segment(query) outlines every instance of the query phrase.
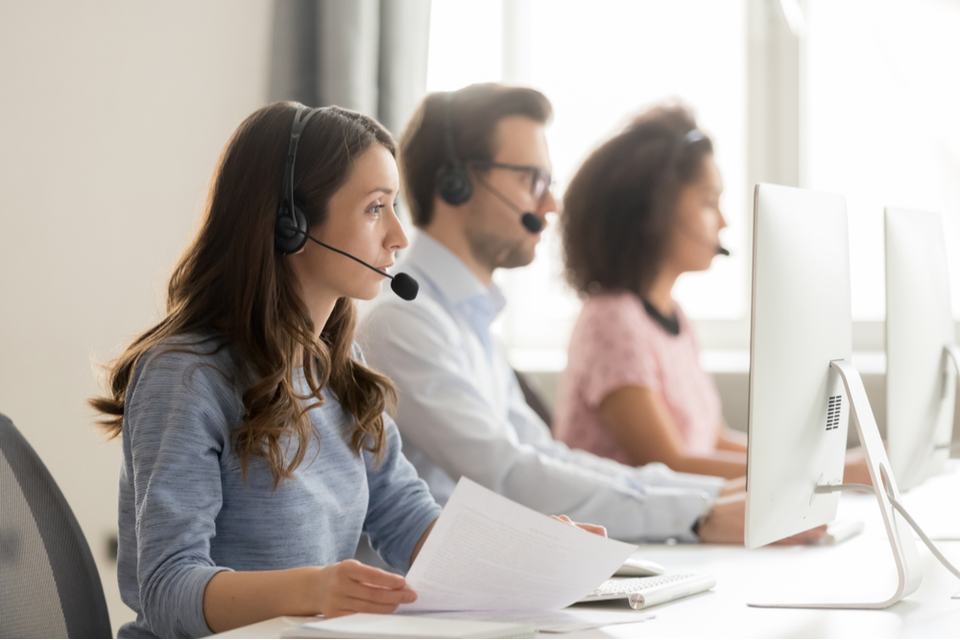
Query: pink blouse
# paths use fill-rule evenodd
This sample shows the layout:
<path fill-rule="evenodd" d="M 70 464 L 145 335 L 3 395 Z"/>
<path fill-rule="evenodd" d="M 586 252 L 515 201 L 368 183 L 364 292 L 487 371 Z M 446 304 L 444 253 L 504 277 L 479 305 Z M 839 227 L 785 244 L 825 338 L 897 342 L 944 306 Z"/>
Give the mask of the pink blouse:
<path fill-rule="evenodd" d="M 709 455 L 715 451 L 722 420 L 720 399 L 712 377 L 699 366 L 699 350 L 691 325 L 677 306 L 680 333 L 674 337 L 648 315 L 641 301 L 631 293 L 593 295 L 586 301 L 572 333 L 566 370 L 560 381 L 559 398 L 553 424 L 553 435 L 572 448 L 578 448 L 628 464 L 626 455 L 612 437 L 599 413 L 599 404 L 612 392 L 627 386 L 648 388 L 662 395 L 689 455 Z"/>

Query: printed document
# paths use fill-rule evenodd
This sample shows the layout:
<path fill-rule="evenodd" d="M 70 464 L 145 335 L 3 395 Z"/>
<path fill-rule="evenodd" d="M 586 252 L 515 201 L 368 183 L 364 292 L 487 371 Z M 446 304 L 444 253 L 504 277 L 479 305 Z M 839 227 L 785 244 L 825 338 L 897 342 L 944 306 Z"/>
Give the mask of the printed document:
<path fill-rule="evenodd" d="M 466 478 L 461 479 L 406 577 L 406 582 L 418 595 L 417 602 L 399 607 L 398 611 L 490 611 L 559 609 L 568 606 L 593 591 L 612 575 L 638 547 L 605 538 L 552 519 L 488 490 Z"/>

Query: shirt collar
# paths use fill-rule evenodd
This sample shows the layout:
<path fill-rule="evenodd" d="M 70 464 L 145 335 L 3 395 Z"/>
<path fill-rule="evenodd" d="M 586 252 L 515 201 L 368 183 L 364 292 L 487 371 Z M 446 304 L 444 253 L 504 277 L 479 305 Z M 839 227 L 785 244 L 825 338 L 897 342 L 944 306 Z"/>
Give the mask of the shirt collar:
<path fill-rule="evenodd" d="M 468 300 L 478 297 L 489 298 L 497 314 L 504 308 L 506 300 L 496 283 L 487 288 L 452 251 L 425 232 L 419 230 L 404 258 L 404 262 L 413 266 L 436 286 L 439 291 L 454 305 L 458 305 Z"/>

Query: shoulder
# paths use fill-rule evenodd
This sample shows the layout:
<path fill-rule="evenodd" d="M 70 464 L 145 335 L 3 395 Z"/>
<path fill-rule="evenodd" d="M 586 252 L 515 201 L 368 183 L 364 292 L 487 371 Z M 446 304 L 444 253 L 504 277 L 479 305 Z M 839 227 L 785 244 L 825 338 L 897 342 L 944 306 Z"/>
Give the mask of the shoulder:
<path fill-rule="evenodd" d="M 432 340 L 451 341 L 456 340 L 459 330 L 455 320 L 440 302 L 427 295 L 422 295 L 412 301 L 407 301 L 391 296 L 383 295 L 371 303 L 361 307 L 358 329 L 361 344 L 369 351 L 375 348 L 375 343 L 390 342 L 420 336 L 428 337 Z"/>
<path fill-rule="evenodd" d="M 590 327 L 597 331 L 617 331 L 628 330 L 632 333 L 637 332 L 645 332 L 649 324 L 649 320 L 640 300 L 634 295 L 630 293 L 616 293 L 591 296 L 585 302 L 577 323 L 584 328 Z"/>
<path fill-rule="evenodd" d="M 182 401 L 192 397 L 201 403 L 212 402 L 233 404 L 241 384 L 242 373 L 238 367 L 234 352 L 224 340 L 215 334 L 186 334 L 166 340 L 148 350 L 138 361 L 127 394 L 135 397 L 138 387 L 149 387 L 150 395 L 161 394 L 178 397 Z"/>
<path fill-rule="evenodd" d="M 614 314 L 620 316 L 635 316 L 643 313 L 643 306 L 639 299 L 632 293 L 621 292 L 590 296 L 584 303 L 584 313 L 599 316 Z"/>
<path fill-rule="evenodd" d="M 165 340 L 144 353 L 137 365 L 137 369 L 141 374 L 178 371 L 190 375 L 195 371 L 206 377 L 214 368 L 229 376 L 235 375 L 236 365 L 233 352 L 224 340 L 215 334 L 185 334 Z"/>

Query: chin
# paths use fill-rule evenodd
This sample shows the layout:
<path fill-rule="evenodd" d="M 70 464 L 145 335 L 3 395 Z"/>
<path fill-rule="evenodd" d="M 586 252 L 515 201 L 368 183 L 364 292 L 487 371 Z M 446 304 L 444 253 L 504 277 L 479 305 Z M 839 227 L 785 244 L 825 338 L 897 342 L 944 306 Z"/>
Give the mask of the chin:
<path fill-rule="evenodd" d="M 382 281 L 362 288 L 358 288 L 346 294 L 349 297 L 356 300 L 364 300 L 368 301 L 377 298 L 383 290 L 384 286 L 384 282 Z"/>
<path fill-rule="evenodd" d="M 509 255 L 505 261 L 507 264 L 501 265 L 506 268 L 510 268 L 527 266 L 533 262 L 536 256 L 536 249 L 537 243 L 535 242 L 528 246 L 526 243 L 515 248 Z"/>

